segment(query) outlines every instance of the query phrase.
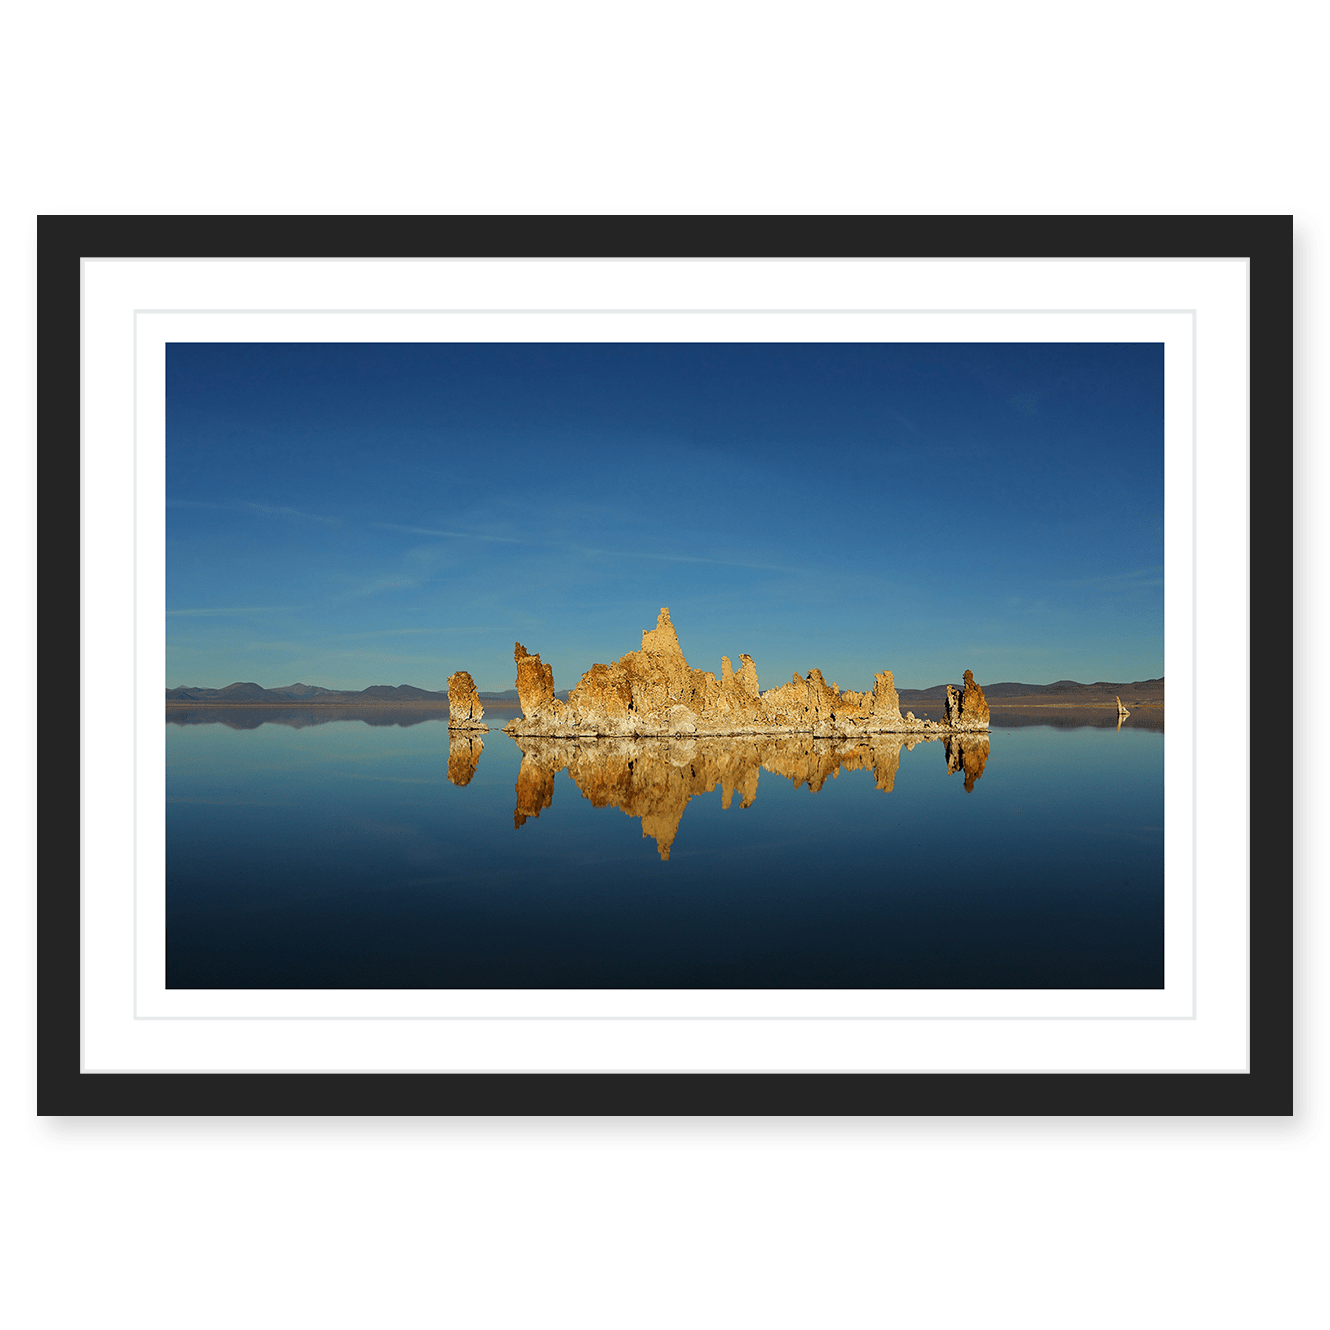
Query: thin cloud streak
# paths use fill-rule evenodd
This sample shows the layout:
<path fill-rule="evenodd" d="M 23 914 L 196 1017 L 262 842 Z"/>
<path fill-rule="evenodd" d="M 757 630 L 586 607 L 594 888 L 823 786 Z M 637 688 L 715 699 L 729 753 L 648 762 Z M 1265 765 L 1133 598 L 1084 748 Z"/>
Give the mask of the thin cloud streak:
<path fill-rule="evenodd" d="M 412 655 L 370 651 L 341 650 L 329 653 L 329 659 L 364 661 L 374 661 L 386 664 L 416 664 L 431 665 L 437 663 L 435 656 L 418 654 Z"/>
<path fill-rule="evenodd" d="M 386 629 L 346 634 L 311 632 L 308 637 L 296 640 L 266 641 L 255 641 L 244 644 L 247 650 L 316 650 L 327 644 L 362 641 L 399 636 L 429 636 L 470 635 L 501 632 L 492 625 L 443 625 L 438 627 Z"/>
<path fill-rule="evenodd" d="M 375 523 L 378 528 L 418 535 L 467 539 L 521 545 L 540 545 L 549 548 L 570 550 L 581 554 L 615 559 L 629 557 L 679 563 L 700 563 L 786 573 L 798 571 L 787 567 L 742 561 L 667 554 L 658 554 L 641 551 L 613 551 L 584 547 L 557 540 L 524 540 L 465 532 L 430 529 L 383 523 Z"/>
<path fill-rule="evenodd" d="M 249 502 L 234 504 L 222 504 L 200 501 L 169 499 L 166 504 L 167 509 L 198 509 L 227 512 L 234 512 L 252 515 L 280 517 L 287 520 L 332 525 L 340 525 L 339 519 L 324 515 L 310 513 L 290 507 Z"/>
<path fill-rule="evenodd" d="M 433 635 L 455 633 L 481 633 L 499 630 L 487 625 L 460 625 L 444 624 L 433 627 L 421 628 L 417 627 L 374 630 L 349 634 L 339 634 L 330 636 L 323 640 L 334 641 L 343 641 L 369 639 L 392 636 L 413 635 Z"/>
<path fill-rule="evenodd" d="M 339 519 L 319 514 L 313 514 L 289 507 L 264 505 L 255 503 L 248 503 L 242 506 L 250 512 L 265 516 L 276 516 L 291 520 L 313 522 L 330 525 L 339 525 Z"/>
<path fill-rule="evenodd" d="M 1075 589 L 1099 586 L 1107 586 L 1127 584 L 1144 587 L 1158 586 L 1163 585 L 1162 569 L 1155 567 L 1114 574 L 1109 574 L 1085 579 L 1051 582 L 1046 585 Z"/>
<path fill-rule="evenodd" d="M 166 611 L 167 616 L 192 617 L 214 617 L 266 613 L 284 613 L 293 612 L 296 607 L 286 606 L 267 606 L 263 607 L 232 607 L 171 609 Z"/>
<path fill-rule="evenodd" d="M 800 570 L 781 566 L 741 561 L 690 556 L 651 553 L 642 551 L 612 551 L 582 547 L 568 547 L 577 549 L 580 553 L 614 559 L 629 558 L 640 558 L 673 563 L 697 563 L 785 573 L 794 573 Z"/>
<path fill-rule="evenodd" d="M 424 578 L 395 577 L 391 576 L 378 579 L 344 591 L 331 599 L 341 601 L 369 596 L 386 591 L 416 588 L 422 585 Z"/>
<path fill-rule="evenodd" d="M 472 539 L 489 542 L 526 545 L 533 542 L 512 538 L 508 538 L 469 532 L 453 531 L 423 528 L 384 523 L 375 523 L 376 528 L 412 534 L 444 538 Z"/>

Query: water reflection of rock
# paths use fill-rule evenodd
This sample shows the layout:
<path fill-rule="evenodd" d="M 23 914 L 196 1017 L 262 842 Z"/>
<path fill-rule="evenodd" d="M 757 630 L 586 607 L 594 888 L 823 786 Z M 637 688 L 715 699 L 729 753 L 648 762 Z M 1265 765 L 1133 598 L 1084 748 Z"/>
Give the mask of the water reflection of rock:
<path fill-rule="evenodd" d="M 964 788 L 967 793 L 972 792 L 975 784 L 982 774 L 988 758 L 990 745 L 987 737 L 953 736 L 944 740 L 948 771 L 952 773 L 963 770 L 965 777 Z"/>
<path fill-rule="evenodd" d="M 483 740 L 478 737 L 450 734 L 447 779 L 456 786 L 466 786 L 475 774 L 484 746 Z"/>
<path fill-rule="evenodd" d="M 755 738 L 654 739 L 580 739 L 521 737 L 517 741 L 523 757 L 516 788 L 515 828 L 552 805 L 556 774 L 566 770 L 585 798 L 598 808 L 614 807 L 642 821 L 643 835 L 655 839 L 662 860 L 667 860 L 686 805 L 695 796 L 722 789 L 722 808 L 729 810 L 737 793 L 742 809 L 754 803 L 762 769 L 815 792 L 841 771 L 869 770 L 880 791 L 891 792 L 899 769 L 901 752 L 939 739 L 923 736 L 882 734 L 851 741 L 802 735 Z M 990 749 L 987 735 L 949 737 L 943 747 L 949 771 L 964 771 L 967 793 L 982 774 Z"/>
<path fill-rule="evenodd" d="M 554 777 L 563 766 L 555 765 L 550 759 L 537 756 L 531 757 L 524 751 L 516 787 L 516 806 L 514 816 L 514 828 L 520 828 L 529 817 L 538 817 L 541 811 L 551 806 L 553 795 Z"/>

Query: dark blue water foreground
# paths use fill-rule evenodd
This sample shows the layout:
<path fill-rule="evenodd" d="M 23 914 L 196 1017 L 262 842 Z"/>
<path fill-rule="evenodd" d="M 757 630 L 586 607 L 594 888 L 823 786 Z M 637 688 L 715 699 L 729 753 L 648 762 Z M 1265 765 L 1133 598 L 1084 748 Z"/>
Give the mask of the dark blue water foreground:
<path fill-rule="evenodd" d="M 526 745 L 492 730 L 479 749 L 434 718 L 403 724 L 348 720 L 297 727 L 248 712 L 245 722 L 168 724 L 167 984 L 174 988 L 1147 988 L 1163 986 L 1163 734 L 1136 729 L 995 728 L 985 751 L 933 742 L 896 752 L 893 744 L 848 754 L 804 740 L 773 747 Z"/>

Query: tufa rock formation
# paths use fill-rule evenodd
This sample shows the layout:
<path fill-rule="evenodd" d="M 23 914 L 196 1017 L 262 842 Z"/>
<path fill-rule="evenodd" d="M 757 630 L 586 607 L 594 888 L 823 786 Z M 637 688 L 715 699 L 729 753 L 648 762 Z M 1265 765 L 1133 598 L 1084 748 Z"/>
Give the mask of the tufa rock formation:
<path fill-rule="evenodd" d="M 458 671 L 450 676 L 447 686 L 447 693 L 449 704 L 449 729 L 470 729 L 489 730 L 483 722 L 484 709 L 471 676 L 466 671 Z"/>
<path fill-rule="evenodd" d="M 516 643 L 514 656 L 517 667 L 516 686 L 524 715 L 542 714 L 559 715 L 564 705 L 554 698 L 552 667 L 542 663 L 538 654 L 530 655 L 520 643 Z"/>
<path fill-rule="evenodd" d="M 1130 716 L 1130 712 L 1123 704 L 1120 697 L 1115 697 L 1118 716 L 1116 728 L 1120 731 L 1125 720 Z"/>
<path fill-rule="evenodd" d="M 982 691 L 966 670 L 964 692 L 949 687 L 946 720 L 938 723 L 902 715 L 891 671 L 878 672 L 872 692 L 843 692 L 815 669 L 763 694 L 759 689 L 756 666 L 749 655 L 741 655 L 737 674 L 728 656 L 721 659 L 721 676 L 692 668 L 685 659 L 667 608 L 662 608 L 655 628 L 643 632 L 641 649 L 626 654 L 611 665 L 595 664 L 563 703 L 555 698 L 552 668 L 516 643 L 517 689 L 524 716 L 504 727 L 515 736 L 666 736 L 812 734 L 827 737 L 847 737 L 875 733 L 939 734 L 989 730 L 989 710 Z"/>
<path fill-rule="evenodd" d="M 966 670 L 964 674 L 964 691 L 960 692 L 951 685 L 947 685 L 945 706 L 946 728 L 956 731 L 988 730 L 990 715 L 988 706 L 982 690 L 975 682 L 971 671 Z"/>

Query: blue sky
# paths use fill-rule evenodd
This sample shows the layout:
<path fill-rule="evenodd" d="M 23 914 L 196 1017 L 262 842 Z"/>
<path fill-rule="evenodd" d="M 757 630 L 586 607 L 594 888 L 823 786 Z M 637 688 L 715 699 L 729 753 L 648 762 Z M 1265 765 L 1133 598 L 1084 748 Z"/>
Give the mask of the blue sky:
<path fill-rule="evenodd" d="M 171 344 L 167 356 L 167 686 L 310 683 L 354 689 L 381 682 L 441 689 L 452 671 L 466 668 L 486 691 L 513 687 L 515 639 L 554 665 L 556 688 L 572 687 L 588 667 L 633 649 L 667 604 L 691 665 L 719 671 L 721 655 L 752 654 L 764 689 L 817 666 L 844 688 L 869 686 L 876 669 L 892 668 L 900 687 L 927 687 L 973 670 L 980 681 L 1138 680 L 1163 674 L 1163 346 L 1152 344 Z"/>

